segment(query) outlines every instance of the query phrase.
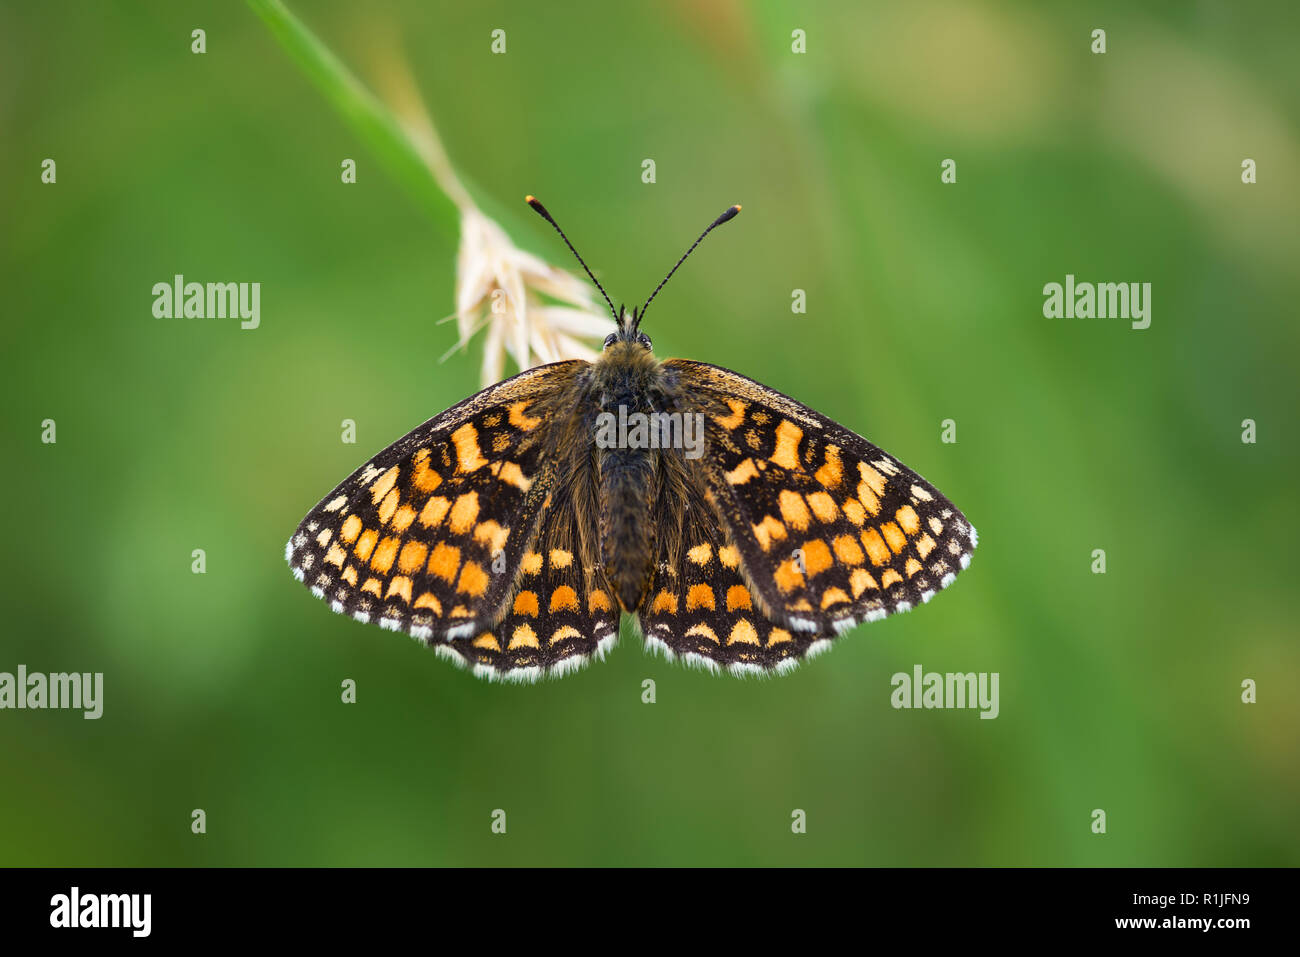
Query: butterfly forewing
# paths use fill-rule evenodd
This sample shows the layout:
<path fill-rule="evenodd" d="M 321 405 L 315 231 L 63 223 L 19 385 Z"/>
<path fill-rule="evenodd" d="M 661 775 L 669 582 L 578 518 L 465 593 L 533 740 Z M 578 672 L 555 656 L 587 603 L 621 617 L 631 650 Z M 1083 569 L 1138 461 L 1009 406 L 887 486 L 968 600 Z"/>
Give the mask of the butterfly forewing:
<path fill-rule="evenodd" d="M 928 482 L 858 435 L 789 397 L 727 369 L 688 360 L 667 360 L 663 369 L 677 378 L 679 395 L 706 415 L 705 452 L 694 468 L 730 541 L 738 548 L 742 572 L 757 605 L 774 621 L 789 630 L 810 635 L 831 635 L 928 601 L 968 565 L 977 535 L 960 511 Z"/>
<path fill-rule="evenodd" d="M 508 612 L 519 572 L 547 508 L 555 470 L 555 424 L 573 413 L 572 389 L 586 362 L 573 360 L 532 369 L 480 392 L 415 429 L 362 466 L 310 511 L 290 540 L 286 554 L 293 573 L 338 612 L 428 641 L 473 639 Z"/>

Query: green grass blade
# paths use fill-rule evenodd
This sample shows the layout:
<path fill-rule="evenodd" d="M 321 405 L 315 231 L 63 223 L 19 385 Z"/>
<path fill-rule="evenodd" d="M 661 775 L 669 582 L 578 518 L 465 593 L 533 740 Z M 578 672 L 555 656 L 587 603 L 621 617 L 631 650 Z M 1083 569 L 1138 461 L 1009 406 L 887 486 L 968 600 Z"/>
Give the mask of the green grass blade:
<path fill-rule="evenodd" d="M 278 0 L 248 0 L 249 6 L 258 14 L 281 45 L 358 135 L 372 150 L 393 176 L 430 215 L 436 224 L 453 240 L 459 233 L 459 214 L 455 203 L 449 198 L 396 118 L 348 69 L 319 39 Z"/>

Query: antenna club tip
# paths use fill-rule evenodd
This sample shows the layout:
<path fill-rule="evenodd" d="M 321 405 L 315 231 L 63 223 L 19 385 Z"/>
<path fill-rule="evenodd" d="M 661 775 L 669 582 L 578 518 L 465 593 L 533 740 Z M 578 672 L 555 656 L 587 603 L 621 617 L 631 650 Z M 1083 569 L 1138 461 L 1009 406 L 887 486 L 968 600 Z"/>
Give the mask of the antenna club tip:
<path fill-rule="evenodd" d="M 741 211 L 741 207 L 738 203 L 729 207 L 711 224 L 715 227 L 727 222 L 733 218 Z"/>
<path fill-rule="evenodd" d="M 527 205 L 549 222 L 558 230 L 559 228 L 541 202 L 537 200 L 535 196 L 529 193 L 525 198 Z"/>
<path fill-rule="evenodd" d="M 735 204 L 731 207 L 734 213 L 739 213 L 743 207 L 739 204 Z"/>

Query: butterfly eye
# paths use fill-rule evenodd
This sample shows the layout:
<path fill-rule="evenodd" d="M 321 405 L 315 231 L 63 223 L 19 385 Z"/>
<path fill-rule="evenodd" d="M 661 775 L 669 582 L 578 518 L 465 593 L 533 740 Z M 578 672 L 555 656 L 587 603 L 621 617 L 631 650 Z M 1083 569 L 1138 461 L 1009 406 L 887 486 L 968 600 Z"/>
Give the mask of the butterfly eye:
<path fill-rule="evenodd" d="M 646 335 L 642 333 L 638 335 L 638 342 L 647 349 L 652 349 L 652 340 Z"/>
<path fill-rule="evenodd" d="M 611 332 L 604 341 L 604 347 L 608 348 L 614 344 L 617 340 L 617 334 Z"/>

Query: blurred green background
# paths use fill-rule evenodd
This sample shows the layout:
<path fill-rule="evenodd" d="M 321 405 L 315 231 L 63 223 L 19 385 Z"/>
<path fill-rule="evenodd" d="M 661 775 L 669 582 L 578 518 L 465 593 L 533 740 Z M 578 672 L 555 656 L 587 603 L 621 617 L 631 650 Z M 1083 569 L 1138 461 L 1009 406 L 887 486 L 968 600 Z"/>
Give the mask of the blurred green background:
<path fill-rule="evenodd" d="M 300 2 L 292 8 L 368 85 L 408 63 L 453 160 L 519 244 L 568 269 L 567 251 L 520 200 L 529 191 L 546 201 L 617 300 L 641 301 L 698 231 L 730 202 L 746 207 L 663 291 L 646 325 L 658 352 L 721 363 L 783 390 L 869 437 L 946 490 L 982 533 L 972 569 L 925 609 L 860 629 L 792 676 L 764 682 L 711 677 L 648 657 L 628 629 L 609 660 L 559 682 L 512 688 L 478 682 L 407 639 L 331 614 L 288 575 L 283 544 L 307 509 L 370 454 L 478 387 L 479 343 L 449 361 L 455 242 L 377 162 L 245 5 L 153 2 L 0 7 L 5 506 L 1 671 L 104 671 L 104 718 L 57 711 L 0 711 L 0 865 L 554 864 L 1293 865 L 1300 863 L 1295 544 L 1300 93 L 1293 3 L 845 3 L 471 4 Z M 151 286 L 178 273 L 199 281 L 261 281 L 261 328 L 242 332 L 233 321 L 154 319 Z M 1043 318 L 1043 286 L 1070 272 L 1085 280 L 1152 282 L 1152 324 Z M 999 672 L 1002 715 L 891 709 L 891 674 L 926 670 Z M 342 158 L 358 160 L 358 183 L 340 183 Z M 1244 678 L 1259 681 L 1258 704 L 1240 703 Z M 792 289 L 807 290 L 808 314 L 791 315 Z M 1090 53 L 1092 29 L 1107 29 L 1108 53 Z M 57 420 L 57 445 L 40 443 L 42 419 Z M 342 419 L 357 420 L 357 445 L 340 443 Z M 1258 421 L 1258 444 L 1241 443 L 1242 419 Z M 39 182 L 43 158 L 57 160 L 57 184 Z M 207 54 L 190 53 L 192 29 L 207 30 Z M 1090 573 L 1092 549 L 1106 549 L 1108 573 Z M 191 834 L 191 809 L 206 810 L 208 833 Z M 207 550 L 207 574 L 190 573 L 193 548 Z M 358 682 L 358 703 L 339 702 L 344 678 Z M 507 54 L 489 52 L 494 28 L 507 30 Z M 944 158 L 957 160 L 957 184 L 939 182 Z M 1092 809 L 1106 810 L 1108 834 L 1090 832 Z M 1245 157 L 1258 162 L 1258 184 L 1240 182 Z M 791 53 L 791 30 L 806 30 L 807 54 Z M 939 441 L 944 418 L 957 421 L 957 444 Z M 793 809 L 807 811 L 807 834 L 791 834 Z M 657 704 L 641 703 L 643 679 L 657 681 Z M 489 830 L 496 808 L 508 812 L 506 835 Z M 644 158 L 656 160 L 657 183 L 641 183 Z"/>

